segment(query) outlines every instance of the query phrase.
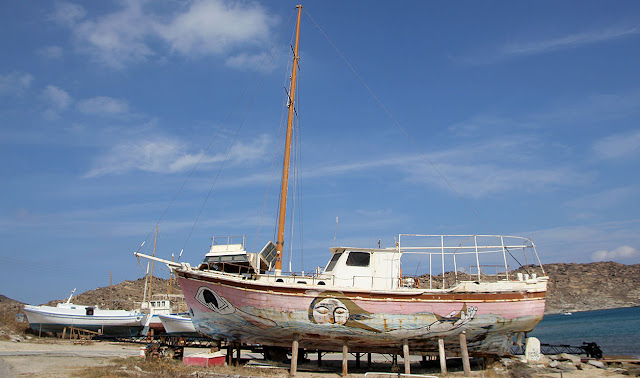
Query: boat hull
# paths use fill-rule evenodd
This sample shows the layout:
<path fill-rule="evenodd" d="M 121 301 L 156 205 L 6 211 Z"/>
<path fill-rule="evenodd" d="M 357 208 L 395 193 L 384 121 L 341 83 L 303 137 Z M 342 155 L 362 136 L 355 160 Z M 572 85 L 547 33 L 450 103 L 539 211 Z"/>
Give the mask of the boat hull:
<path fill-rule="evenodd" d="M 188 317 L 177 315 L 158 315 L 165 329 L 167 334 L 174 336 L 197 337 L 201 336 L 196 330 L 190 317 Z"/>
<path fill-rule="evenodd" d="M 215 338 L 273 346 L 289 347 L 296 333 L 299 337 L 299 344 L 302 348 L 332 351 L 340 351 L 345 342 L 352 352 L 362 352 L 400 350 L 406 339 L 412 353 L 438 352 L 438 338 L 443 338 L 449 352 L 458 353 L 459 334 L 465 330 L 469 350 L 477 352 L 503 354 L 509 349 L 516 333 L 530 331 L 542 319 L 545 305 L 546 281 L 527 290 L 522 283 L 516 291 L 506 283 L 485 284 L 484 289 L 500 289 L 500 291 L 432 291 L 416 289 L 408 290 L 370 291 L 320 286 L 263 284 L 257 281 L 239 279 L 207 272 L 176 270 L 177 276 L 188 304 L 193 312 L 192 322 L 197 331 Z"/>
<path fill-rule="evenodd" d="M 72 327 L 101 333 L 108 336 L 134 336 L 139 334 L 143 327 L 144 315 L 139 313 L 128 314 L 124 311 L 113 310 L 114 312 L 109 315 L 109 310 L 98 310 L 92 315 L 88 315 L 76 314 L 69 311 L 59 311 L 56 307 L 42 306 L 32 306 L 26 305 L 24 310 L 31 328 L 36 331 L 62 333 L 64 329 Z"/>

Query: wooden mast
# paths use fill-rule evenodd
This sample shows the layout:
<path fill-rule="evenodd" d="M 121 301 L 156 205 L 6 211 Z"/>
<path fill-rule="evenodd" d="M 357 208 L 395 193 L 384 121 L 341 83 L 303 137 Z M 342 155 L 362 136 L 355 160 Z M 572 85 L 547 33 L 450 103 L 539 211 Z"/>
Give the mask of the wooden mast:
<path fill-rule="evenodd" d="M 288 185 L 290 158 L 293 120 L 294 116 L 294 106 L 296 83 L 296 76 L 298 67 L 299 53 L 298 55 L 299 39 L 300 24 L 302 5 L 295 6 L 298 10 L 296 32 L 291 80 L 288 105 L 288 118 L 284 158 L 280 202 L 279 218 L 276 247 L 277 252 L 276 257 L 275 270 L 276 274 L 280 274 L 282 267 L 282 254 L 284 242 L 285 224 L 287 200 Z"/>

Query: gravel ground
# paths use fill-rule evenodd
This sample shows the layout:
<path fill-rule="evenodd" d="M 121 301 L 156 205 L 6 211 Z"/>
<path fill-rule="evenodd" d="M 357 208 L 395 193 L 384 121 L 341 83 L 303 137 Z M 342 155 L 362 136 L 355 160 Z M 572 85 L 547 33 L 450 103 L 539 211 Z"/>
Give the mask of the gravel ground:
<path fill-rule="evenodd" d="M 140 355 L 140 345 L 136 344 L 105 342 L 88 342 L 80 345 L 67 340 L 46 339 L 17 342 L 7 341 L 0 341 L 0 377 L 30 376 L 35 377 L 73 377 L 77 375 L 79 370 L 89 367 L 109 365 L 114 358 L 136 357 Z M 305 378 L 320 377 L 329 378 L 340 376 L 341 354 L 330 354 L 323 357 L 323 370 L 316 370 L 315 354 L 308 354 L 312 360 L 309 364 L 300 366 L 298 376 Z M 563 377 L 605 377 L 622 376 L 619 372 L 608 371 L 595 368 L 591 368 L 587 370 L 567 371 L 562 372 Z M 388 356 L 374 355 L 372 371 L 392 371 Z M 439 375 L 439 368 L 421 369 L 419 363 L 420 357 L 413 356 L 412 373 L 417 374 Z M 507 371 L 493 370 L 479 371 L 474 367 L 473 376 L 483 376 L 504 377 L 509 376 Z M 531 376 L 560 377 L 560 372 L 539 369 L 530 372 Z M 364 377 L 363 369 L 355 370 L 355 360 L 351 355 L 349 363 L 350 370 L 357 374 L 350 374 L 351 377 Z M 243 352 L 242 360 L 261 359 L 260 354 Z M 207 349 L 186 348 L 185 355 L 207 351 Z M 456 376 L 463 376 L 462 371 L 455 371 L 449 375 Z M 281 368 L 282 376 L 288 376 L 288 371 Z M 366 357 L 362 357 L 362 367 L 366 367 Z M 401 370 L 403 365 L 402 358 L 398 362 Z M 461 370 L 451 366 L 449 370 Z"/>

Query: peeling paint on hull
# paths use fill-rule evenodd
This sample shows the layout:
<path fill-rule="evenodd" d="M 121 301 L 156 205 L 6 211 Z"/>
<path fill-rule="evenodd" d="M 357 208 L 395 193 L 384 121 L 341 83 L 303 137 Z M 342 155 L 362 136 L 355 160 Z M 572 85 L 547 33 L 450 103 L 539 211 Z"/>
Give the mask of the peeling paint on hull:
<path fill-rule="evenodd" d="M 469 351 L 500 354 L 508 351 L 515 333 L 530 331 L 543 317 L 545 302 L 546 284 L 542 289 L 534 291 L 468 292 L 428 292 L 424 290 L 401 290 L 381 292 L 364 292 L 345 288 L 299 287 L 270 285 L 213 275 L 177 270 L 177 275 L 187 302 L 193 311 L 193 323 L 198 331 L 216 338 L 273 346 L 289 347 L 296 333 L 300 335 L 300 348 L 340 351 L 345 340 L 353 352 L 363 352 L 401 350 L 403 341 L 407 339 L 412 353 L 438 352 L 437 338 L 444 338 L 448 351 L 456 353 L 459 334 L 466 330 Z"/>

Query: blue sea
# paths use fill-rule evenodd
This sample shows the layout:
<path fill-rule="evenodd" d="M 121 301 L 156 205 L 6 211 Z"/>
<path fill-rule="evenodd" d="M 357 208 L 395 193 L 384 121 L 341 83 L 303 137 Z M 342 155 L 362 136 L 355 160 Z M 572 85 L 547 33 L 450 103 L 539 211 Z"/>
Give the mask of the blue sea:
<path fill-rule="evenodd" d="M 533 336 L 539 339 L 541 343 L 552 344 L 561 344 L 575 346 L 581 346 L 583 342 L 596 342 L 605 355 L 626 355 L 640 357 L 640 307 L 615 309 L 579 312 L 575 312 L 571 315 L 556 314 L 552 315 L 545 315 L 543 319 L 527 336 Z"/>

